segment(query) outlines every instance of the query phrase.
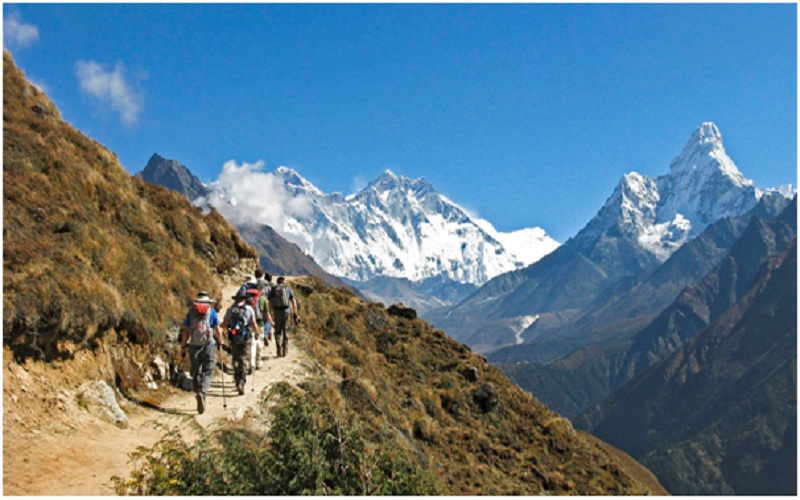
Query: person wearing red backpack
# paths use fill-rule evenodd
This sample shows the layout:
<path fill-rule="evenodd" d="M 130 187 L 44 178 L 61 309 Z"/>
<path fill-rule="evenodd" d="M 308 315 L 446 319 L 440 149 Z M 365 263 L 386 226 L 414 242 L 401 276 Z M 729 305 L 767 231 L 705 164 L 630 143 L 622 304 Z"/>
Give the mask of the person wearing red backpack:
<path fill-rule="evenodd" d="M 215 303 L 206 292 L 200 291 L 192 306 L 188 311 L 185 319 L 181 327 L 181 340 L 182 354 L 185 358 L 188 350 L 191 366 L 190 371 L 196 396 L 198 413 L 204 413 L 206 406 L 206 397 L 211 385 L 211 381 L 216 362 L 216 353 L 222 344 L 221 332 L 218 317 L 215 310 L 211 305 Z"/>

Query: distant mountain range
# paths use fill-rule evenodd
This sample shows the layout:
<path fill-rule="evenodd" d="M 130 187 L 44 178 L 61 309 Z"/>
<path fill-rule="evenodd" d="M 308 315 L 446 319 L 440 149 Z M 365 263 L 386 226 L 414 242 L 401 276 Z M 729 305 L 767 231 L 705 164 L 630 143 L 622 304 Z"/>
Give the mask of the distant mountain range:
<path fill-rule="evenodd" d="M 260 267 L 275 276 L 286 275 L 316 275 L 329 284 L 336 286 L 345 286 L 343 282 L 323 269 L 296 245 L 288 241 L 268 225 L 254 222 L 241 222 L 231 221 L 243 239 L 255 247 L 258 253 Z M 144 180 L 165 187 L 182 194 L 193 201 L 204 200 L 212 191 L 197 178 L 186 166 L 175 160 L 168 160 L 154 153 L 143 171 L 136 175 Z"/>
<path fill-rule="evenodd" d="M 594 329 L 599 332 L 613 332 L 629 324 L 641 324 L 636 333 L 612 345 L 580 347 L 563 357 L 548 363 L 532 362 L 526 359 L 533 346 L 501 350 L 489 355 L 490 360 L 500 363 L 506 373 L 521 386 L 545 400 L 552 408 L 572 418 L 607 398 L 627 382 L 635 378 L 669 355 L 727 311 L 743 293 L 758 268 L 777 252 L 785 251 L 795 236 L 796 202 L 789 205 L 778 217 L 755 210 L 742 217 L 724 219 L 712 225 L 697 238 L 689 242 L 664 264 L 627 292 L 598 301 L 598 306 L 588 312 L 576 324 L 578 328 Z"/>
<path fill-rule="evenodd" d="M 157 154 L 153 154 L 144 169 L 136 175 L 146 181 L 155 184 L 161 185 L 186 196 L 190 201 L 207 196 L 209 192 L 208 188 L 193 174 L 184 165 L 177 161 L 164 158 Z"/>
<path fill-rule="evenodd" d="M 660 302 L 646 305 L 647 311 L 631 311 L 633 316 L 621 316 L 612 331 L 604 331 L 608 323 L 576 325 L 587 312 L 597 310 L 607 300 L 629 291 L 646 276 L 654 271 L 688 241 L 702 233 L 711 224 L 725 217 L 744 215 L 764 199 L 767 206 L 788 202 L 787 198 L 776 190 L 762 191 L 742 175 L 725 152 L 720 132 L 713 123 L 704 123 L 693 133 L 680 154 L 670 165 L 669 173 L 657 178 L 650 178 L 633 172 L 625 176 L 596 216 L 576 235 L 555 251 L 528 267 L 496 277 L 458 305 L 432 312 L 427 318 L 455 338 L 466 342 L 480 351 L 494 351 L 506 346 L 525 349 L 524 359 L 547 362 L 562 357 L 578 347 L 609 345 L 632 333 L 675 296 L 662 296 Z M 513 355 L 503 354 L 498 360 L 509 359 Z"/>
<path fill-rule="evenodd" d="M 796 490 L 796 277 L 791 266 L 796 252 L 797 204 L 793 189 L 759 190 L 739 173 L 724 151 L 717 128 L 705 123 L 691 138 L 666 175 L 653 180 L 629 173 L 594 219 L 578 235 L 531 267 L 495 278 L 457 306 L 439 311 L 435 324 L 477 348 L 494 351 L 487 356 L 514 380 L 558 412 L 577 419 L 576 423 L 650 466 L 673 494 L 794 494 Z"/>
<path fill-rule="evenodd" d="M 293 169 L 281 167 L 259 179 L 265 184 L 252 187 L 255 192 L 279 192 L 281 218 L 273 226 L 275 232 L 296 245 L 330 275 L 342 278 L 374 300 L 388 302 L 402 301 L 422 312 L 457 303 L 494 276 L 529 265 L 559 246 L 542 228 L 528 228 L 509 233 L 498 232 L 488 221 L 474 217 L 438 192 L 424 179 L 412 180 L 387 171 L 359 192 L 346 197 L 338 193 L 325 194 Z M 182 164 L 154 155 L 142 173 L 142 177 L 195 197 L 194 202 L 214 206 L 239 228 L 247 241 L 258 247 L 256 227 L 260 227 L 258 214 L 265 207 L 253 205 L 252 210 L 247 208 L 252 201 L 239 194 L 238 179 L 203 186 Z"/>

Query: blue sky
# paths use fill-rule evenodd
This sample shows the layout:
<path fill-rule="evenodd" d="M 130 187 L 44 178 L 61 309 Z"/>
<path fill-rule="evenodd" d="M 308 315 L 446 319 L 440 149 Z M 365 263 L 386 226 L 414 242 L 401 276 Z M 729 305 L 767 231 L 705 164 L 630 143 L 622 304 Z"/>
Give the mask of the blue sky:
<path fill-rule="evenodd" d="M 623 174 L 634 170 L 653 177 L 662 174 L 700 123 L 713 120 L 721 130 L 726 149 L 743 174 L 762 188 L 797 182 L 797 13 L 795 4 L 507 4 L 377 4 L 270 4 L 4 4 L 4 44 L 28 78 L 45 90 L 69 122 L 116 153 L 129 173 L 139 172 L 153 153 L 181 161 L 205 182 L 215 180 L 226 161 L 264 162 L 268 171 L 283 165 L 294 168 L 325 192 L 351 193 L 387 169 L 412 178 L 425 177 L 442 193 L 506 231 L 540 225 L 561 243 L 574 234 L 598 211 Z"/>

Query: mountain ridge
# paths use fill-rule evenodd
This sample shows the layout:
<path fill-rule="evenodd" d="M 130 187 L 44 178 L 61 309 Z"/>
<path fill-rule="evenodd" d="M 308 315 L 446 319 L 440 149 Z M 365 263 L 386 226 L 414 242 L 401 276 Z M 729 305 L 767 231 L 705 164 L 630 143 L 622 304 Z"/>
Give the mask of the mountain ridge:
<path fill-rule="evenodd" d="M 747 289 L 734 305 L 695 337 L 642 375 L 628 383 L 599 408 L 603 417 L 591 427 L 597 435 L 621 447 L 653 467 L 670 490 L 679 494 L 797 494 L 796 419 L 797 314 L 796 261 L 796 237 L 790 247 L 771 258 L 760 267 Z"/>
<path fill-rule="evenodd" d="M 593 301 L 606 291 L 626 280 L 636 280 L 657 268 L 688 241 L 716 220 L 751 210 L 763 199 L 773 197 L 777 193 L 758 190 L 751 181 L 746 180 L 725 152 L 718 129 L 711 123 L 703 123 L 691 136 L 680 153 L 670 164 L 670 172 L 654 179 L 634 172 L 625 175 L 599 211 L 580 231 L 552 253 L 526 268 L 496 277 L 458 305 L 432 312 L 428 319 L 457 339 L 476 338 L 484 330 L 486 336 L 498 331 L 504 332 L 517 318 L 539 316 L 538 320 L 516 337 L 534 344 L 570 326 Z M 492 350 L 516 345 L 505 332 L 497 339 L 487 338 L 480 343 Z M 566 353 L 566 348 L 540 353 L 551 360 Z"/>
<path fill-rule="evenodd" d="M 557 244 L 543 232 L 517 233 L 515 237 L 526 236 L 528 242 L 539 240 L 542 249 L 527 248 L 525 256 L 512 255 L 495 236 L 500 232 L 484 230 L 490 224 L 483 220 L 479 225 L 462 209 L 440 193 L 425 179 L 409 179 L 388 170 L 358 192 L 345 196 L 340 193 L 325 194 L 294 170 L 286 167 L 280 167 L 270 174 L 282 185 L 290 196 L 290 200 L 308 206 L 301 214 L 287 214 L 278 230 L 316 260 L 330 273 L 354 281 L 366 281 L 375 277 L 405 278 L 415 282 L 441 275 L 456 283 L 482 283 L 491 276 L 516 267 L 547 252 Z M 214 196 L 225 198 L 227 186 L 220 186 Z M 514 245 L 517 251 L 524 245 Z M 214 203 L 223 211 L 221 203 Z"/>

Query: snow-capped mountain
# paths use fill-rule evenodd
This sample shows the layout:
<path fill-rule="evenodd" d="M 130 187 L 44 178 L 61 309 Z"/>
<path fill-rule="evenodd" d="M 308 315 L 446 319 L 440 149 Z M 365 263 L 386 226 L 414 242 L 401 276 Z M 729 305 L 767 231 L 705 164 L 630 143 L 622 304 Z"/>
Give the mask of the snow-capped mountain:
<path fill-rule="evenodd" d="M 518 343 L 520 338 L 531 344 L 525 354 L 544 362 L 563 355 L 587 341 L 584 335 L 598 333 L 592 342 L 600 343 L 609 332 L 620 333 L 620 328 L 631 328 L 619 317 L 620 324 L 605 331 L 606 323 L 588 326 L 579 322 L 604 307 L 661 266 L 684 244 L 697 236 L 712 223 L 728 216 L 744 216 L 761 202 L 777 205 L 774 200 L 795 193 L 791 186 L 761 191 L 742 175 L 725 152 L 720 132 L 713 123 L 704 123 L 693 133 L 681 152 L 670 164 L 669 172 L 654 179 L 634 172 L 624 176 L 598 213 L 576 234 L 555 251 L 523 270 L 494 278 L 457 306 L 437 311 L 427 319 L 453 337 L 486 351 Z M 538 317 L 524 332 L 519 331 L 520 320 Z M 647 303 L 636 314 L 649 311 Z M 619 310 L 608 309 L 613 317 Z"/>
<path fill-rule="evenodd" d="M 576 238 L 577 247 L 582 251 L 612 228 L 658 260 L 663 262 L 687 241 L 701 233 L 708 225 L 721 218 L 743 214 L 754 207 L 763 194 L 751 180 L 745 178 L 725 152 L 721 135 L 715 124 L 709 122 L 701 125 L 691 136 L 680 155 L 672 161 L 667 174 L 652 178 L 633 172 L 624 176 L 609 199 L 597 215 Z M 781 187 L 784 192 L 791 188 Z"/>
<path fill-rule="evenodd" d="M 541 229 L 535 228 L 509 233 L 501 233 L 485 220 L 472 218 L 467 212 L 438 192 L 424 179 L 410 179 L 387 171 L 359 192 L 345 197 L 338 193 L 325 194 L 293 170 L 281 166 L 274 173 L 295 200 L 306 199 L 312 207 L 307 213 L 286 217 L 280 229 L 287 238 L 296 243 L 332 274 L 361 282 L 380 276 L 419 281 L 434 277 L 443 277 L 458 283 L 482 284 L 496 275 L 528 265 L 556 248 L 558 244 Z"/>

